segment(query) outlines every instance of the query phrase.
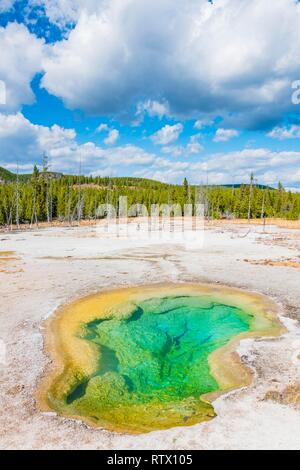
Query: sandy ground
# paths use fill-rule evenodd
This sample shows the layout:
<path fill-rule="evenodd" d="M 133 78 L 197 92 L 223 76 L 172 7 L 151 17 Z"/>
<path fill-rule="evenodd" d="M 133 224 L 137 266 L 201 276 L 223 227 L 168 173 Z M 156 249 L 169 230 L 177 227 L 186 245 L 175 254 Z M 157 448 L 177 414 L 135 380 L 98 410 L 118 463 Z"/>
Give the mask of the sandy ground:
<path fill-rule="evenodd" d="M 192 247 L 188 250 L 185 246 L 113 238 L 92 227 L 72 228 L 55 228 L 29 232 L 0 233 L 0 448 L 5 449 L 203 449 L 300 449 L 300 298 L 298 261 L 300 253 L 300 230 L 270 226 L 264 227 L 252 225 L 249 230 L 245 225 L 228 224 L 206 228 L 203 247 Z M 280 306 L 283 320 L 289 332 L 279 339 L 243 340 L 238 351 L 244 362 L 255 371 L 253 384 L 249 387 L 221 397 L 213 403 L 219 417 L 210 422 L 189 427 L 172 429 L 138 436 L 122 435 L 91 429 L 80 422 L 61 418 L 52 413 L 41 413 L 35 398 L 36 389 L 49 361 L 43 347 L 44 321 L 60 305 L 93 292 L 116 287 L 166 282 L 202 282 L 225 284 L 270 295 Z"/>

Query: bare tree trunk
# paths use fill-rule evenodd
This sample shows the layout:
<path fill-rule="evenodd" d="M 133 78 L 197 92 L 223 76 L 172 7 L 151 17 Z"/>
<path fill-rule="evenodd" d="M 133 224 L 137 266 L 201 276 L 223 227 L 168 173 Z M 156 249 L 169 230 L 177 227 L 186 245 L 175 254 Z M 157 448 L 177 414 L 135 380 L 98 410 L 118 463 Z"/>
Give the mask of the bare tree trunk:
<path fill-rule="evenodd" d="M 81 208 L 82 203 L 81 198 L 81 166 L 82 166 L 81 162 L 81 158 L 80 156 L 79 169 L 79 183 L 78 196 L 77 213 L 77 217 L 78 225 L 80 225 L 81 217 L 82 217 Z"/>
<path fill-rule="evenodd" d="M 261 217 L 264 221 L 264 226 L 263 224 L 264 230 L 265 231 L 266 222 L 265 211 L 265 190 L 263 190 L 263 197 L 262 206 Z"/>
<path fill-rule="evenodd" d="M 17 163 L 17 175 L 16 192 L 16 226 L 18 230 L 20 228 L 19 217 L 19 166 Z"/>
<path fill-rule="evenodd" d="M 43 156 L 43 175 L 45 179 L 46 191 L 46 212 L 47 222 L 49 225 L 50 221 L 49 202 L 49 173 L 48 175 L 49 167 L 48 157 L 45 152 Z"/>
<path fill-rule="evenodd" d="M 34 189 L 33 202 L 33 209 L 31 221 L 30 227 L 31 229 L 34 221 L 38 229 L 38 223 L 36 207 L 36 192 Z"/>
<path fill-rule="evenodd" d="M 53 196 L 52 189 L 53 191 L 52 184 L 52 178 L 50 178 L 50 195 L 49 206 L 50 204 L 49 211 L 49 215 L 50 222 L 52 225 L 53 215 Z"/>
<path fill-rule="evenodd" d="M 248 223 L 250 223 L 251 215 L 252 196 L 253 188 L 254 177 L 253 173 L 251 173 L 250 182 L 249 200 L 248 207 Z"/>

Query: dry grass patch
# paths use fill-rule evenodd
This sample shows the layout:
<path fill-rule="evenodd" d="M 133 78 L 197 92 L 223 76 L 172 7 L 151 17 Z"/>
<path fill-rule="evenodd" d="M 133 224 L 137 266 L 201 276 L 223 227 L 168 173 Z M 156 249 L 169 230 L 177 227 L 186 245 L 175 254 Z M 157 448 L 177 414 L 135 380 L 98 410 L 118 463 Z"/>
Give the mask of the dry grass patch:
<path fill-rule="evenodd" d="M 292 259 L 273 260 L 271 259 L 257 260 L 253 260 L 245 259 L 244 261 L 253 265 L 273 266 L 274 267 L 286 267 L 299 269 L 300 267 L 300 259 L 296 259 L 292 258 Z"/>
<path fill-rule="evenodd" d="M 290 405 L 294 406 L 298 409 L 300 409 L 300 383 L 296 383 L 298 384 L 293 384 L 289 385 L 282 391 L 268 391 L 265 396 L 265 400 L 269 400 L 285 405 Z"/>

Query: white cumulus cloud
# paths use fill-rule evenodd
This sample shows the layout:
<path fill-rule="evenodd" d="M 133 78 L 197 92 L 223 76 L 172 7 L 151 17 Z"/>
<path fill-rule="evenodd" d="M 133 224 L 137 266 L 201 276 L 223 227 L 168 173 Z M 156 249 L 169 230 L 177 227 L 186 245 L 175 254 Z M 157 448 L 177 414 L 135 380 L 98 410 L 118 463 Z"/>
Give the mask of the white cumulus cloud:
<path fill-rule="evenodd" d="M 161 119 L 166 116 L 170 113 L 168 103 L 161 102 L 153 100 L 147 100 L 143 102 L 139 102 L 137 106 L 136 117 L 134 124 L 139 124 L 143 121 L 144 117 L 146 114 L 151 117 L 157 117 Z"/>
<path fill-rule="evenodd" d="M 300 138 L 300 126 L 296 125 L 292 125 L 288 127 L 275 127 L 272 131 L 267 134 L 269 137 L 281 140 L 290 139 Z"/>
<path fill-rule="evenodd" d="M 176 141 L 179 137 L 183 130 L 183 125 L 179 123 L 178 124 L 172 125 L 166 125 L 150 137 L 155 144 L 160 145 L 167 145 Z"/>
<path fill-rule="evenodd" d="M 68 107 L 83 109 L 92 114 L 123 114 L 136 107 L 139 102 L 168 103 L 170 114 L 179 117 L 197 116 L 200 121 L 203 116 L 221 115 L 227 120 L 226 127 L 263 128 L 278 123 L 284 113 L 294 108 L 291 102 L 291 82 L 300 76 L 300 4 L 292 0 L 216 0 L 212 3 L 204 0 L 169 0 L 112 0 L 100 2 L 76 2 L 76 25 L 65 40 L 54 44 L 44 63 L 45 73 L 43 84 L 48 91 L 62 98 Z M 62 11 L 67 11 L 75 2 L 49 1 L 47 7 L 50 12 L 50 4 L 63 6 Z M 164 111 L 155 109 L 160 115 Z M 51 17 L 55 16 L 52 10 Z"/>
<path fill-rule="evenodd" d="M 9 11 L 13 5 L 14 4 L 14 0 L 0 0 L 0 13 L 3 12 Z"/>
<path fill-rule="evenodd" d="M 44 9 L 46 15 L 51 23 L 52 23 L 63 29 L 67 29 L 71 25 L 77 21 L 83 11 L 92 14 L 96 12 L 100 12 L 103 6 L 107 0 L 28 0 L 29 8 L 38 6 Z M 10 0 L 3 0 L 9 2 Z"/>
<path fill-rule="evenodd" d="M 202 120 L 197 120 L 194 125 L 194 128 L 198 130 L 200 130 L 204 128 L 204 127 L 211 126 L 215 123 L 214 122 L 213 120 L 205 119 L 200 119 Z"/>
<path fill-rule="evenodd" d="M 162 147 L 162 151 L 164 154 L 168 154 L 174 157 L 187 156 L 199 154 L 203 150 L 203 146 L 200 144 L 199 140 L 201 136 L 200 134 L 196 134 L 191 136 L 187 145 L 171 145 Z"/>
<path fill-rule="evenodd" d="M 0 114 L 0 139 L 1 143 L 0 150 L 0 161 L 3 163 L 11 163 L 15 164 L 18 161 L 24 164 L 33 164 L 41 160 L 44 151 L 50 152 L 54 156 L 58 149 L 74 148 L 76 134 L 74 130 L 70 129 L 64 129 L 57 125 L 54 125 L 50 128 L 43 126 L 33 124 L 20 113 L 10 115 Z"/>
<path fill-rule="evenodd" d="M 107 145 L 113 145 L 118 141 L 119 137 L 119 131 L 116 129 L 111 129 L 113 130 L 109 130 L 108 136 L 104 139 L 104 143 Z"/>
<path fill-rule="evenodd" d="M 216 133 L 214 139 L 215 142 L 225 142 L 235 137 L 237 137 L 239 136 L 239 132 L 237 130 L 233 129 L 225 129 L 221 128 L 216 131 Z"/>
<path fill-rule="evenodd" d="M 100 132 L 107 131 L 109 130 L 109 126 L 107 124 L 103 123 L 102 123 L 97 127 L 96 132 Z"/>
<path fill-rule="evenodd" d="M 57 125 L 49 127 L 33 124 L 20 113 L 10 115 L 0 114 L 0 165 L 9 168 L 15 168 L 18 161 L 20 165 L 20 169 L 31 170 L 34 164 L 41 164 L 43 153 L 46 152 L 50 158 L 52 169 L 57 171 L 78 173 L 80 160 L 82 164 L 82 171 L 86 174 L 97 172 L 101 173 L 108 168 L 114 172 L 123 171 L 127 167 L 139 167 L 153 164 L 157 156 L 148 152 L 141 148 L 130 144 L 121 147 L 105 148 L 98 146 L 92 142 L 79 144 L 76 139 L 76 132 L 72 129 L 65 129 Z"/>
<path fill-rule="evenodd" d="M 186 176 L 190 183 L 197 184 L 206 183 L 207 179 L 210 184 L 220 184 L 249 183 L 251 173 L 253 172 L 258 183 L 276 187 L 280 180 L 288 190 L 289 187 L 295 191 L 300 189 L 300 152 L 285 151 L 275 152 L 262 148 L 255 149 L 245 149 L 240 151 L 214 154 L 210 156 L 203 155 L 199 162 L 173 162 L 166 159 L 155 159 L 152 164 L 136 171 L 136 175 L 160 180 L 172 183 L 177 182 L 182 182 Z"/>
<path fill-rule="evenodd" d="M 77 143 L 76 132 L 72 129 L 65 129 L 57 125 L 50 127 L 42 126 L 33 124 L 20 113 L 8 115 L 0 114 L 0 166 L 15 169 L 18 161 L 22 170 L 30 171 L 35 163 L 41 164 L 44 151 L 49 155 L 52 170 L 68 173 L 78 173 L 79 164 L 81 160 L 83 174 L 112 174 L 121 175 L 129 172 L 131 175 L 148 177 L 174 183 L 183 181 L 185 175 L 193 183 L 207 182 L 207 177 L 210 184 L 216 184 L 245 183 L 249 182 L 250 175 L 253 171 L 258 182 L 276 187 L 280 180 L 286 188 L 300 189 L 300 152 L 294 151 L 273 151 L 264 148 L 246 149 L 239 151 L 223 153 L 217 153 L 210 156 L 201 153 L 197 161 L 183 160 L 173 160 L 166 152 L 166 158 L 137 146 L 129 144 L 122 146 L 104 148 L 92 142 L 88 142 L 81 144 Z"/>
<path fill-rule="evenodd" d="M 113 145 L 118 141 L 120 134 L 120 133 L 117 129 L 111 128 L 105 123 L 102 123 L 97 127 L 96 132 L 107 132 L 107 136 L 104 140 L 104 143 L 107 145 Z"/>
<path fill-rule="evenodd" d="M 31 82 L 35 75 L 42 70 L 42 60 L 44 52 L 44 41 L 31 34 L 24 25 L 16 23 L 9 23 L 6 28 L 0 27 L 0 49 L 1 53 L 0 68 L 0 79 L 5 83 L 6 93 L 6 105 L 0 105 L 0 111 L 5 112 L 9 112 L 18 110 L 22 104 L 31 104 L 35 98 L 31 88 Z"/>

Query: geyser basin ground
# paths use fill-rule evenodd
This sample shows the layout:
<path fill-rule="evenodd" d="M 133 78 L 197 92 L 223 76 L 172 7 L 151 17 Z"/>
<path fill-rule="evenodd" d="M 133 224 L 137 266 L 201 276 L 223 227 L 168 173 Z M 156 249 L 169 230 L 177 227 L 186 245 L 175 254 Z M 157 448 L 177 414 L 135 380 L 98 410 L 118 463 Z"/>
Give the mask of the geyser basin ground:
<path fill-rule="evenodd" d="M 212 419 L 215 415 L 211 401 L 220 394 L 249 384 L 251 380 L 251 372 L 243 366 L 234 350 L 237 343 L 243 338 L 251 336 L 277 336 L 284 331 L 278 319 L 276 305 L 265 297 L 230 288 L 206 285 L 166 285 L 125 289 L 102 293 L 88 297 L 62 308 L 49 323 L 47 343 L 54 358 L 54 365 L 46 378 L 41 388 L 43 408 L 52 409 L 65 416 L 79 418 L 94 426 L 121 432 L 139 433 L 179 426 L 187 426 Z"/>

